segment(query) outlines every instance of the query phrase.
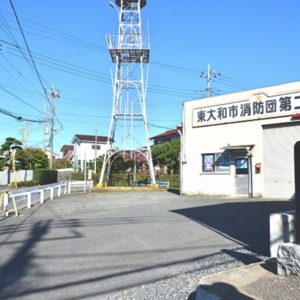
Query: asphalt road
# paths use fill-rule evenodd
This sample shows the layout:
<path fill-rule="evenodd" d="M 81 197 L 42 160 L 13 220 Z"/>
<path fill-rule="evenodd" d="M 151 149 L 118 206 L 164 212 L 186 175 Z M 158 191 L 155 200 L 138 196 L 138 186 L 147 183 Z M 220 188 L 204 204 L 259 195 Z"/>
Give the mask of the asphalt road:
<path fill-rule="evenodd" d="M 11 216 L 0 219 L 0 299 L 73 299 L 134 299 L 129 290 L 139 289 L 139 293 L 151 293 L 146 290 L 155 284 L 156 292 L 163 289 L 162 285 L 165 280 L 181 278 L 184 273 L 184 283 L 178 283 L 177 289 L 183 291 L 182 284 L 191 292 L 196 288 L 200 277 L 236 266 L 255 262 L 269 255 L 268 231 L 269 213 L 293 209 L 292 201 L 274 200 L 211 198 L 192 196 L 180 196 L 164 191 L 152 192 L 125 192 L 66 195 L 56 199 L 47 201 L 43 204 L 36 204 L 30 209 L 22 209 L 20 217 Z M 187 299 L 186 295 L 174 292 L 174 299 Z M 144 299 L 151 299 L 150 295 Z"/>

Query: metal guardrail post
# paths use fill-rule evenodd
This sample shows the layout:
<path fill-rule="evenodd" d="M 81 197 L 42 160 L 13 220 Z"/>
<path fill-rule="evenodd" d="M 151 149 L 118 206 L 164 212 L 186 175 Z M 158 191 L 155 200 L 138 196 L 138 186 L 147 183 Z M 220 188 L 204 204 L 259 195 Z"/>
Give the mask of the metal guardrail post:
<path fill-rule="evenodd" d="M 40 203 L 44 203 L 44 190 L 40 190 Z"/>
<path fill-rule="evenodd" d="M 26 194 L 27 198 L 27 208 L 31 208 L 31 202 L 32 204 L 31 199 L 31 192 L 27 192 Z"/>
<path fill-rule="evenodd" d="M 10 192 L 9 191 L 5 191 L 5 192 L 1 194 L 0 199 L 0 212 L 5 212 L 5 216 L 9 216 L 8 215 L 10 211 L 14 211 L 16 216 L 18 217 L 19 216 L 19 212 L 18 212 L 16 204 L 14 195 Z M 9 195 L 12 199 L 14 208 L 13 210 L 9 210 L 8 208 L 9 200 Z M 2 202 L 3 200 L 3 210 L 1 210 Z"/>
<path fill-rule="evenodd" d="M 3 210 L 7 210 L 9 202 L 9 197 L 7 192 L 5 195 L 4 193 L 3 200 Z M 6 217 L 8 214 L 8 212 L 6 212 Z"/>

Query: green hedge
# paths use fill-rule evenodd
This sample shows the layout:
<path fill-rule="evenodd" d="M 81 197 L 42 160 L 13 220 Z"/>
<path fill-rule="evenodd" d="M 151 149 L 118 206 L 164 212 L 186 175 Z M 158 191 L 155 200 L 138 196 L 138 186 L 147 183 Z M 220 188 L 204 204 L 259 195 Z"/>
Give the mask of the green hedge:
<path fill-rule="evenodd" d="M 129 174 L 127 173 L 120 173 L 116 174 L 111 174 L 110 177 L 109 185 L 112 186 L 128 186 L 130 185 L 130 181 L 132 177 L 129 178 Z M 179 179 L 179 174 L 175 174 L 171 175 L 164 174 L 162 175 L 157 176 L 156 180 L 158 181 L 162 181 L 169 182 L 169 188 L 174 189 L 178 189 L 180 184 L 179 185 L 180 177 Z M 73 180 L 84 180 L 84 173 L 77 172 L 79 173 L 72 173 L 71 178 Z M 99 183 L 99 178 L 100 174 L 94 174 L 92 175 L 94 183 L 95 184 Z M 148 177 L 143 177 L 138 174 L 137 175 L 137 180 L 146 180 L 147 178 Z"/>
<path fill-rule="evenodd" d="M 84 180 L 84 173 L 82 172 L 76 172 L 75 174 L 75 172 L 71 174 L 71 180 Z M 92 173 L 92 179 L 95 185 L 98 183 L 99 183 L 100 174 L 99 173 L 97 174 Z M 87 178 L 86 179 L 88 180 L 88 175 L 86 175 Z"/>
<path fill-rule="evenodd" d="M 157 179 L 157 181 L 169 182 L 169 188 L 172 189 L 178 189 L 180 185 L 180 179 L 179 174 L 171 174 L 173 175 L 161 174 L 163 175 L 159 175 L 156 179 Z"/>
<path fill-rule="evenodd" d="M 43 169 L 37 169 L 33 171 L 33 180 L 37 181 L 40 184 L 45 184 L 56 183 L 57 181 L 58 176 L 58 172 L 57 170 Z"/>

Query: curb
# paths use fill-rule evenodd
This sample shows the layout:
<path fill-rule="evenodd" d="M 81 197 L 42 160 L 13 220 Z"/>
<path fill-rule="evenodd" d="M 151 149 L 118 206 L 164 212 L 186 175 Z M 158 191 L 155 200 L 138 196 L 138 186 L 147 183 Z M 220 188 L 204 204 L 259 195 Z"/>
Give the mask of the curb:
<path fill-rule="evenodd" d="M 201 280 L 199 285 L 196 290 L 195 300 L 201 300 L 205 299 L 209 300 L 230 299 L 263 299 L 253 295 L 247 287 L 253 283 L 258 284 L 263 281 L 272 281 L 279 276 L 274 273 L 276 269 L 276 260 L 272 259 L 267 259 L 267 260 L 233 269 L 211 275 L 206 277 Z"/>

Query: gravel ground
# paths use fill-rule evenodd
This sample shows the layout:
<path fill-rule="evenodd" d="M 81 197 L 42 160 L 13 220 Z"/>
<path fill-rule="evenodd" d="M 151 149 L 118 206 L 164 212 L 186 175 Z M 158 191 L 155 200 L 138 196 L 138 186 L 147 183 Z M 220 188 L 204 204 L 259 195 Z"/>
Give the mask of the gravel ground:
<path fill-rule="evenodd" d="M 191 300 L 195 300 L 195 291 L 201 280 L 204 277 L 231 269 L 246 265 L 224 253 L 222 253 L 201 261 L 200 262 L 196 262 L 184 269 L 179 273 L 159 281 L 144 285 L 124 291 L 118 295 L 113 297 L 107 296 L 106 299 L 113 300 L 178 300 L 182 300 L 186 299 Z M 253 260 L 258 261 L 266 259 L 268 257 L 259 256 L 245 249 L 239 248 L 230 249 L 238 254 L 249 257 L 249 264 Z"/>

